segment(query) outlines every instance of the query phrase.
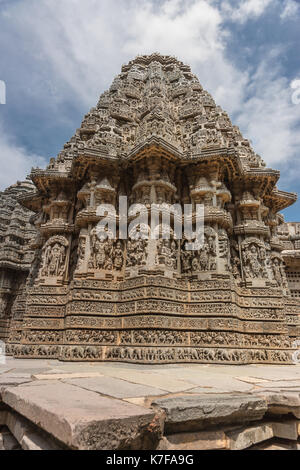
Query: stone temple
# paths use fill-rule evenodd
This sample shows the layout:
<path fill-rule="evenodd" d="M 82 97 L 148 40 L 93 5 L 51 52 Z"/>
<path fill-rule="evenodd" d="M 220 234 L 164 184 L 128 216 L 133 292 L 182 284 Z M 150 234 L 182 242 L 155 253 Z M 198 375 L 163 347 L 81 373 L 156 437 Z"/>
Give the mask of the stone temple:
<path fill-rule="evenodd" d="M 80 128 L 46 169 L 32 169 L 30 179 L 6 189 L 0 197 L 0 338 L 5 340 L 7 353 L 19 358 L 54 358 L 66 361 L 122 361 L 144 363 L 188 362 L 245 364 L 250 363 L 291 363 L 295 340 L 300 337 L 300 233 L 298 224 L 285 224 L 280 211 L 295 202 L 296 195 L 277 189 L 279 172 L 267 167 L 228 116 L 202 87 L 190 68 L 172 57 L 153 54 L 139 57 L 124 66 L 108 90 L 102 94 L 97 105 L 85 116 Z M 104 240 L 97 237 L 96 227 L 101 219 L 96 207 L 103 203 L 118 206 L 119 196 L 127 196 L 128 204 L 143 203 L 150 212 L 150 204 L 204 204 L 205 244 L 197 251 L 186 251 L 186 239 L 127 239 Z"/>

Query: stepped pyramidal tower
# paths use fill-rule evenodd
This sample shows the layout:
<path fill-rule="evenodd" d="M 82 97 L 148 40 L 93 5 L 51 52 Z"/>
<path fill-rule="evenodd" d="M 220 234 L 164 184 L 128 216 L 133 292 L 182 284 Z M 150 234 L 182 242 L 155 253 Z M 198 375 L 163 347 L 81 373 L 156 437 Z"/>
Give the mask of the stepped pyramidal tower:
<path fill-rule="evenodd" d="M 280 211 L 296 201 L 296 195 L 278 190 L 279 172 L 268 168 L 227 115 L 202 87 L 190 68 L 172 57 L 154 54 L 138 57 L 123 67 L 108 91 L 102 94 L 97 105 L 85 116 L 80 128 L 46 169 L 33 169 L 31 175 L 34 187 L 18 196 L 17 201 L 33 214 L 30 219 L 36 233 L 28 248 L 32 256 L 31 269 L 20 299 L 11 316 L 7 352 L 19 358 L 56 358 L 67 361 L 130 361 L 144 363 L 188 362 L 211 363 L 292 363 L 293 341 L 299 336 L 300 299 L 291 296 L 286 277 L 282 252 L 284 247 L 276 229 L 284 222 Z M 130 224 L 135 216 L 128 214 L 129 239 L 101 239 L 97 234 L 97 225 L 106 214 L 99 214 L 98 205 L 110 204 L 118 210 L 119 196 L 128 196 L 128 205 L 143 204 L 150 213 L 151 204 L 191 204 L 194 211 L 197 203 L 204 205 L 204 245 L 196 251 L 186 250 L 186 240 L 173 236 L 169 239 L 130 238 Z M 117 234 L 122 222 L 117 218 Z M 141 223 L 141 236 L 145 228 Z"/>

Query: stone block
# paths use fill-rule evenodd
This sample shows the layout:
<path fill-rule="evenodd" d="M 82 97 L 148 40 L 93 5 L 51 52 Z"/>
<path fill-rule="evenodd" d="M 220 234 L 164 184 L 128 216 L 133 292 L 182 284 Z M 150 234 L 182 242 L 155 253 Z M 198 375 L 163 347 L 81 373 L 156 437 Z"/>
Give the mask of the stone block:
<path fill-rule="evenodd" d="M 274 436 L 278 438 L 287 439 L 297 441 L 298 437 L 298 422 L 296 421 L 282 421 L 278 422 L 273 422 L 272 424 Z"/>
<path fill-rule="evenodd" d="M 215 394 L 211 395 L 201 395 L 181 396 L 173 398 L 168 398 L 158 399 L 152 402 L 153 406 L 158 407 L 166 413 L 165 427 L 167 433 L 180 432 L 184 432 L 198 430 L 221 424 L 243 423 L 246 421 L 252 421 L 261 419 L 264 415 L 267 409 L 266 401 L 263 398 L 249 395 L 248 396 L 242 395 L 222 395 Z"/>
<path fill-rule="evenodd" d="M 262 393 L 268 405 L 268 413 L 276 415 L 283 415 L 291 413 L 297 418 L 300 419 L 300 393 L 297 391 L 272 391 L 264 391 Z"/>
<path fill-rule="evenodd" d="M 7 412 L 7 416 L 6 423 L 8 428 L 11 433 L 19 443 L 23 450 L 57 450 L 61 448 L 50 438 L 46 439 L 40 429 L 35 427 L 28 421 L 20 415 L 11 411 Z"/>
<path fill-rule="evenodd" d="M 293 441 L 285 441 L 278 439 L 273 438 L 269 441 L 253 446 L 250 450 L 269 450 L 273 451 L 278 450 L 299 450 L 299 444 Z"/>
<path fill-rule="evenodd" d="M 14 437 L 9 431 L 3 431 L 5 432 L 0 432 L 0 450 L 16 450 L 20 449 L 20 446 L 18 442 Z"/>
<path fill-rule="evenodd" d="M 3 401 L 13 409 L 70 448 L 91 450 L 136 449 L 155 448 L 161 436 L 161 424 L 160 419 L 154 411 L 126 402 L 101 396 L 98 394 L 72 385 L 59 382 L 49 384 L 46 382 L 38 387 L 24 386 L 6 389 L 3 394 Z"/>
<path fill-rule="evenodd" d="M 7 413 L 7 411 L 1 410 L 0 411 L 0 426 L 6 425 Z"/>
<path fill-rule="evenodd" d="M 260 424 L 256 426 L 252 426 L 235 431 L 226 433 L 228 440 L 228 448 L 231 450 L 242 450 L 250 447 L 253 445 L 272 438 L 274 434 L 273 435 L 273 430 L 272 425 L 268 424 Z"/>
<path fill-rule="evenodd" d="M 227 438 L 224 432 L 220 431 L 214 431 L 210 432 L 201 432 L 185 433 L 181 433 L 170 435 L 163 437 L 158 446 L 156 450 L 215 450 L 226 449 L 228 445 Z"/>

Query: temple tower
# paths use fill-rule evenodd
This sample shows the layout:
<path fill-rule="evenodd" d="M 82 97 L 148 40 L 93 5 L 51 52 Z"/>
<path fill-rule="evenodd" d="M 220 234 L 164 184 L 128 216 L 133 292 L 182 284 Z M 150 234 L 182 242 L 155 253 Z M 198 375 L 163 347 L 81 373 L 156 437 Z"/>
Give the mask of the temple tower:
<path fill-rule="evenodd" d="M 122 67 L 121 73 L 85 117 L 80 128 L 46 169 L 33 169 L 31 177 L 36 189 L 21 200 L 24 206 L 35 213 L 35 224 L 38 234 L 34 242 L 36 262 L 32 271 L 26 297 L 26 311 L 22 321 L 11 330 L 9 351 L 18 357 L 53 357 L 65 360 L 157 362 L 264 363 L 287 363 L 291 361 L 292 343 L 299 334 L 300 303 L 293 298 L 293 312 L 286 317 L 291 300 L 282 257 L 283 243 L 278 237 L 277 226 L 283 222 L 279 211 L 296 201 L 296 195 L 277 190 L 279 172 L 268 168 L 227 115 L 202 87 L 190 68 L 172 57 L 153 54 L 139 57 Z M 191 205 L 191 218 L 194 223 L 197 204 L 204 207 L 204 243 L 198 250 L 186 250 L 187 239 L 177 237 L 173 228 L 169 239 L 163 236 L 166 227 L 159 225 L 157 238 L 147 238 L 149 216 L 152 204 L 178 207 L 183 213 L 184 205 Z M 98 209 L 105 206 L 116 211 L 116 238 L 112 240 L 100 235 L 97 227 L 111 212 Z M 127 221 L 120 214 L 120 196 L 127 197 Z M 132 237 L 134 220 L 137 214 L 142 217 L 138 229 L 140 237 Z M 125 222 L 129 237 L 120 236 Z M 171 218 L 174 224 L 178 216 L 176 209 Z M 135 207 L 143 203 L 142 215 Z"/>

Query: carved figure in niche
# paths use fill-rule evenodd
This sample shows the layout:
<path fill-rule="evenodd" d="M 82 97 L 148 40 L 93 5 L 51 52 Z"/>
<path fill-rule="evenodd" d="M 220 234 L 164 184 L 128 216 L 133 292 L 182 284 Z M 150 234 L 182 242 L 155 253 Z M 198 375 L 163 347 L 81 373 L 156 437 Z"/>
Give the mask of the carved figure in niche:
<path fill-rule="evenodd" d="M 38 275 L 41 261 L 42 261 L 42 258 L 41 249 L 37 249 L 39 250 L 36 250 L 29 275 L 27 279 L 27 285 L 31 287 L 33 284 Z"/>
<path fill-rule="evenodd" d="M 201 271 L 208 271 L 209 269 L 209 247 L 207 242 L 206 240 L 203 247 L 200 251 L 200 254 L 199 259 L 200 267 Z"/>
<path fill-rule="evenodd" d="M 147 255 L 146 250 L 148 244 L 147 240 L 141 240 L 143 239 L 135 240 L 131 240 L 129 239 L 127 243 L 127 258 L 126 265 L 129 267 L 144 265 L 146 264 Z"/>
<path fill-rule="evenodd" d="M 95 267 L 98 269 L 104 268 L 106 259 L 106 257 L 105 242 L 99 241 L 99 239 L 96 243 L 95 250 Z"/>
<path fill-rule="evenodd" d="M 65 270 L 66 248 L 68 244 L 67 240 L 63 237 L 59 236 L 54 236 L 47 241 L 44 247 L 42 255 L 42 260 L 41 275 L 46 276 L 55 277 L 64 275 Z"/>
<path fill-rule="evenodd" d="M 216 235 L 214 231 L 210 226 L 205 229 L 204 240 L 204 245 L 199 252 L 199 260 L 201 272 L 202 271 L 216 270 Z"/>
<path fill-rule="evenodd" d="M 273 256 L 272 261 L 272 270 L 274 278 L 274 279 L 279 287 L 287 287 L 286 275 L 284 269 L 283 263 L 281 259 L 277 256 Z"/>
<path fill-rule="evenodd" d="M 123 266 L 124 260 L 124 254 L 121 241 L 119 239 L 116 243 L 116 247 L 114 251 L 114 260 L 113 265 L 116 270 L 121 270 Z"/>
<path fill-rule="evenodd" d="M 245 254 L 245 265 L 248 265 L 249 270 L 248 270 L 247 274 L 250 273 L 251 277 L 257 278 L 261 276 L 262 274 L 262 268 L 260 263 L 258 259 L 258 249 L 253 243 L 248 249 Z"/>
<path fill-rule="evenodd" d="M 229 241 L 228 236 L 225 230 L 224 229 L 220 229 L 222 230 L 219 230 L 219 249 L 220 257 L 223 258 L 227 258 L 229 253 Z"/>
<path fill-rule="evenodd" d="M 198 260 L 197 257 L 194 257 L 192 260 L 192 271 L 195 272 L 199 271 L 200 269 L 200 265 Z"/>
<path fill-rule="evenodd" d="M 85 255 L 86 242 L 86 238 L 84 237 L 80 237 L 79 241 L 78 250 L 78 255 L 77 268 L 75 269 L 79 269 L 82 265 L 84 261 Z"/>
<path fill-rule="evenodd" d="M 98 236 L 94 228 L 91 233 L 91 256 L 88 265 L 90 269 L 100 269 L 113 270 L 113 261 L 112 257 L 113 253 L 113 240 L 109 239 L 98 238 Z"/>
<path fill-rule="evenodd" d="M 175 240 L 171 239 L 160 239 L 158 243 L 157 260 L 157 264 L 166 264 L 164 265 L 171 269 L 176 269 L 177 267 L 177 244 Z"/>
<path fill-rule="evenodd" d="M 239 279 L 241 276 L 241 262 L 238 256 L 235 256 L 232 260 L 231 271 L 235 279 Z"/>
<path fill-rule="evenodd" d="M 49 266 L 49 272 L 50 276 L 54 276 L 61 275 L 62 273 L 62 268 L 65 257 L 65 248 L 56 243 L 53 247 L 52 249 Z"/>
<path fill-rule="evenodd" d="M 8 300 L 4 298 L 0 298 L 0 318 L 4 318 L 6 313 L 7 301 Z"/>
<path fill-rule="evenodd" d="M 191 267 L 192 259 L 192 252 L 188 250 L 186 250 L 186 242 L 184 242 L 181 249 L 181 270 L 183 274 L 190 274 L 192 266 Z M 197 269 L 195 270 L 198 270 L 198 266 Z"/>
<path fill-rule="evenodd" d="M 265 264 L 266 256 L 266 250 L 264 244 L 259 240 L 251 239 L 248 241 L 244 242 L 242 257 L 243 255 L 243 268 L 245 277 L 252 278 L 266 278 L 267 276 L 266 268 Z"/>

